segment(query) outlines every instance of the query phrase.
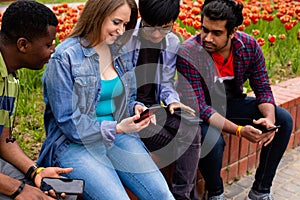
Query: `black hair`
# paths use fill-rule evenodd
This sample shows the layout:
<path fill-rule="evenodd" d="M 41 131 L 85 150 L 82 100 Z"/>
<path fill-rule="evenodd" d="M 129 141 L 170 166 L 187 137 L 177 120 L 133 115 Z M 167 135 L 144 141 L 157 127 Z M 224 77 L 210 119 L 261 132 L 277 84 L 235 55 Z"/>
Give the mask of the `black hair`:
<path fill-rule="evenodd" d="M 180 8 L 180 0 L 139 0 L 138 6 L 141 17 L 148 24 L 152 26 L 161 26 L 176 20 L 179 14 Z"/>
<path fill-rule="evenodd" d="M 48 25 L 56 26 L 58 25 L 58 21 L 55 15 L 50 8 L 40 3 L 34 1 L 28 0 L 19 0 L 12 3 L 6 10 L 3 15 L 2 19 L 1 36 L 4 36 L 2 41 L 9 44 L 14 43 L 21 37 L 23 37 L 31 41 L 37 38 L 49 35 L 48 29 Z"/>
<path fill-rule="evenodd" d="M 204 16 L 209 18 L 211 20 L 227 20 L 226 24 L 226 28 L 228 33 L 228 35 L 230 35 L 235 27 L 237 27 L 243 23 L 243 16 L 242 12 L 243 8 L 243 4 L 239 2 L 235 2 L 234 0 L 205 0 L 204 4 L 202 5 L 201 22 L 203 22 L 203 20 Z"/>

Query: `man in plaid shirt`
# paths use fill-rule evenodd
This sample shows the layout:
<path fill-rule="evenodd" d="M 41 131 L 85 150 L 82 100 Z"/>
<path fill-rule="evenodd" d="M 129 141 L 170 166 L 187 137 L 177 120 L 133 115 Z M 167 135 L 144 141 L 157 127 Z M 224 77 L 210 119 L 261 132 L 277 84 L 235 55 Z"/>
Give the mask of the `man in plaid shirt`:
<path fill-rule="evenodd" d="M 185 41 L 179 49 L 177 59 L 178 81 L 178 90 L 181 95 L 182 102 L 197 110 L 204 121 L 201 125 L 202 131 L 202 141 L 201 158 L 199 164 L 199 168 L 205 180 L 206 188 L 208 192 L 208 199 L 225 199 L 222 179 L 220 175 L 225 142 L 221 134 L 222 131 L 245 138 L 251 142 L 263 144 L 260 157 L 260 163 L 256 171 L 255 180 L 248 195 L 248 199 L 273 199 L 271 192 L 271 186 L 278 165 L 288 144 L 293 124 L 290 114 L 284 109 L 276 106 L 269 82 L 265 61 L 262 51 L 256 40 L 247 34 L 237 31 L 238 26 L 242 24 L 243 20 L 242 10 L 243 5 L 232 0 L 206 0 L 203 5 L 201 18 L 202 26 L 201 33 Z M 246 96 L 243 92 L 243 85 L 248 79 L 256 98 Z M 275 126 L 280 124 L 280 128 L 271 131 L 261 131 Z"/>

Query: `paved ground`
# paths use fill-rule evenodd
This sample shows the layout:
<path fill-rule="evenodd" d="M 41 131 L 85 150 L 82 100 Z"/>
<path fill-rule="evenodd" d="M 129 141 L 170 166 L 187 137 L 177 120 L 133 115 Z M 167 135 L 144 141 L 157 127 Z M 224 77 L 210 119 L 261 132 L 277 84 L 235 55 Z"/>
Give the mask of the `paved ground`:
<path fill-rule="evenodd" d="M 285 154 L 278 168 L 274 181 L 273 180 L 272 192 L 276 200 L 300 200 L 300 147 L 296 147 L 298 148 L 288 150 Z M 228 200 L 244 200 L 250 189 L 252 185 L 254 178 L 254 174 L 246 176 L 231 185 L 227 185 L 225 188 L 225 195 Z"/>

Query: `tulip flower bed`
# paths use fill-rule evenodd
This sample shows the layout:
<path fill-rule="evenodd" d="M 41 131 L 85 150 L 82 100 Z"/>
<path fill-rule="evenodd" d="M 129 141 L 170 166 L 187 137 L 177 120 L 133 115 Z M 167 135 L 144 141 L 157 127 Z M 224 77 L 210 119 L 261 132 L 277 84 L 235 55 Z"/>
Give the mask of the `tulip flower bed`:
<path fill-rule="evenodd" d="M 244 23 L 239 27 L 239 31 L 243 31 L 255 37 L 262 48 L 264 54 L 266 59 L 266 63 L 271 81 L 273 84 L 300 74 L 300 27 L 299 23 L 300 17 L 300 1 L 286 0 L 247 0 L 249 1 L 238 0 L 244 4 L 243 14 L 244 18 Z M 184 40 L 199 32 L 201 27 L 201 18 L 200 14 L 202 5 L 205 0 L 183 0 L 181 4 L 181 11 L 174 27 L 175 32 L 179 33 L 183 41 Z"/>
<path fill-rule="evenodd" d="M 265 55 L 267 67 L 269 71 L 269 75 L 273 84 L 286 79 L 300 74 L 300 58 L 300 27 L 299 23 L 300 17 L 300 0 L 295 1 L 293 0 L 237 0 L 244 4 L 243 15 L 244 13 L 244 22 L 239 28 L 240 31 L 244 31 L 255 37 L 261 46 Z M 205 0 L 181 0 L 181 10 L 179 16 L 174 25 L 174 32 L 178 34 L 182 41 L 200 32 L 201 26 L 201 7 L 204 1 Z M 60 23 L 57 27 L 57 37 L 56 44 L 57 44 L 64 40 L 71 31 L 79 16 L 84 6 L 84 3 L 71 6 L 66 3 L 52 5 L 52 9 L 56 14 Z"/>

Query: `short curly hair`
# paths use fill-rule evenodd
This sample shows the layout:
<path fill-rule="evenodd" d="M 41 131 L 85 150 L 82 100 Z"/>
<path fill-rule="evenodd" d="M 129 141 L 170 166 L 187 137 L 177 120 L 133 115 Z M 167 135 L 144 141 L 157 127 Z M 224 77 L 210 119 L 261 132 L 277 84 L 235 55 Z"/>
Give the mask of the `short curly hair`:
<path fill-rule="evenodd" d="M 40 3 L 30 0 L 19 0 L 12 3 L 6 10 L 3 15 L 2 19 L 1 36 L 5 37 L 1 41 L 8 44 L 15 43 L 21 36 L 29 40 L 35 40 L 33 39 L 38 38 L 49 35 L 48 29 L 48 25 L 56 26 L 58 25 L 58 21 L 55 15 L 50 8 Z"/>

